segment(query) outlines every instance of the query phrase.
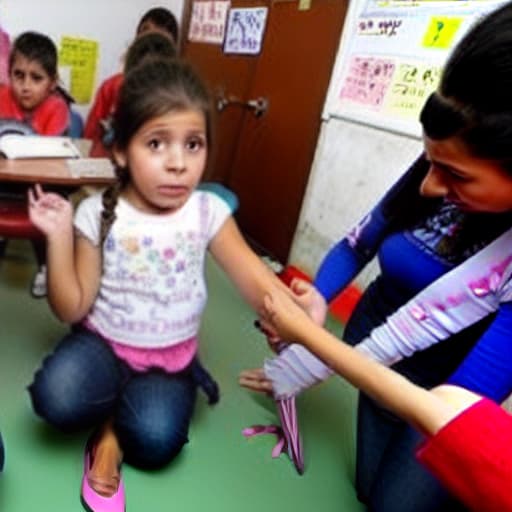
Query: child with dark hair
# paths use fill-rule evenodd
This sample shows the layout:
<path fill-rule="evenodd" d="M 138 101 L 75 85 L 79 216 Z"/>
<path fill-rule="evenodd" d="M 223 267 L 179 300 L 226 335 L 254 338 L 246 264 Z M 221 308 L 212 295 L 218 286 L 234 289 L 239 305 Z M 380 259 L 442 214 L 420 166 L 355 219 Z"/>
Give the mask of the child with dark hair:
<path fill-rule="evenodd" d="M 22 123 L 37 134 L 53 136 L 64 135 L 70 124 L 70 111 L 68 103 L 58 89 L 57 50 L 52 40 L 45 35 L 35 32 L 26 32 L 14 39 L 9 58 L 9 84 L 0 85 L 0 119 L 5 122 L 5 129 L 9 130 L 11 121 Z M 38 268 L 31 285 L 32 295 L 37 298 L 45 297 L 46 293 L 46 273 L 44 244 L 34 239 L 33 246 Z M 12 197 L 19 196 L 25 199 L 26 189 L 13 184 L 8 186 L 4 184 L 2 188 L 3 193 Z"/>
<path fill-rule="evenodd" d="M 106 191 L 87 198 L 79 206 L 73 221 L 71 203 L 38 187 L 30 196 L 30 217 L 47 237 L 49 280 L 49 301 L 56 316 L 74 326 L 36 373 L 30 391 L 34 410 L 51 424 L 65 431 L 92 428 L 96 430 L 87 445 L 82 490 L 83 502 L 94 512 L 124 512 L 125 500 L 120 468 L 122 460 L 143 468 L 156 468 L 170 463 L 186 443 L 198 385 L 206 391 L 212 404 L 218 399 L 218 387 L 198 361 L 198 332 L 207 297 L 204 265 L 209 251 L 255 310 L 262 306 L 264 295 L 276 286 L 286 289 L 245 242 L 236 225 L 229 204 L 213 192 L 197 189 L 206 165 L 211 136 L 210 119 L 211 100 L 204 85 L 188 65 L 177 60 L 151 58 L 134 67 L 126 76 L 114 116 L 113 155 L 119 180 Z"/>
<path fill-rule="evenodd" d="M 472 28 L 457 46 L 446 64 L 438 89 L 427 101 L 421 113 L 425 151 L 409 170 L 352 232 L 333 247 L 324 259 L 315 278 L 314 285 L 304 296 L 315 309 L 317 318 L 324 320 L 327 306 L 374 256 L 378 255 L 381 273 L 365 291 L 346 326 L 343 338 L 360 352 L 394 369 L 422 387 L 431 388 L 446 383 L 458 385 L 501 404 L 512 392 L 512 352 L 509 345 L 512 320 L 512 135 L 512 98 L 510 91 L 512 80 L 512 6 L 510 2 L 484 18 Z M 452 512 L 464 508 L 433 476 L 414 460 L 413 453 L 420 438 L 419 434 L 361 392 L 358 411 L 356 486 L 359 498 L 370 510 L 400 512 Z M 316 381 L 309 375 L 295 379 L 293 357 L 294 347 L 273 361 L 265 364 L 265 376 L 271 378 L 274 391 L 294 394 Z M 324 377 L 333 372 L 325 366 Z M 485 76 L 485 80 L 475 80 L 474 76 Z M 289 374 L 279 370 L 288 366 Z"/>
<path fill-rule="evenodd" d="M 126 70 L 126 61 L 124 71 L 111 76 L 102 83 L 98 89 L 92 106 L 87 118 L 84 129 L 84 137 L 93 141 L 91 156 L 109 156 L 110 135 L 108 127 L 116 106 L 117 100 Z M 137 39 L 142 35 L 146 35 L 152 31 L 168 37 L 173 46 L 169 51 L 161 46 L 155 49 L 158 54 L 162 56 L 167 52 L 171 58 L 177 54 L 178 26 L 176 18 L 168 9 L 160 7 L 151 9 L 144 14 L 137 25 L 136 37 L 128 51 L 127 60 L 131 50 L 135 52 L 134 47 L 137 43 Z"/>
<path fill-rule="evenodd" d="M 0 118 L 5 120 L 9 119 L 25 123 L 36 133 L 42 135 L 63 135 L 67 130 L 69 123 L 69 107 L 65 100 L 58 91 L 57 50 L 50 38 L 43 34 L 32 32 L 25 32 L 15 39 L 9 56 L 9 84 L 0 85 Z"/>
<path fill-rule="evenodd" d="M 163 7 L 156 7 L 148 10 L 141 18 L 137 27 L 137 34 L 139 35 L 149 31 L 162 31 L 171 36 L 176 46 L 179 44 L 179 26 L 176 17 L 167 9 Z"/>

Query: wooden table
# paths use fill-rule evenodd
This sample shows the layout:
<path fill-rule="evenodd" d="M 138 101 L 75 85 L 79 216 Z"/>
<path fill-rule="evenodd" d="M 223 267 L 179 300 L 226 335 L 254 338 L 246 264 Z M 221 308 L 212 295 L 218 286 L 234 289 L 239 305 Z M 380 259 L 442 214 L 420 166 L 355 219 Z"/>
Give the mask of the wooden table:
<path fill-rule="evenodd" d="M 63 186 L 102 185 L 107 185 L 115 182 L 115 175 L 107 159 L 83 158 L 72 159 L 60 158 L 55 159 L 49 158 L 34 158 L 30 159 L 0 159 L 0 182 L 34 183 L 51 184 Z"/>

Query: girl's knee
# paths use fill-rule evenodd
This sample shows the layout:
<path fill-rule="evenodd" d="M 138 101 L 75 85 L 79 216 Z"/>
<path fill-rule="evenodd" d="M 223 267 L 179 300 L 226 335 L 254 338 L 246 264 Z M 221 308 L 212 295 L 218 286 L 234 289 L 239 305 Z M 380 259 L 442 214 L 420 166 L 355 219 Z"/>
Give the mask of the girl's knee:
<path fill-rule="evenodd" d="M 142 425 L 140 424 L 121 427 L 116 424 L 116 429 L 125 457 L 126 461 L 135 466 L 143 468 L 157 468 L 165 466 L 177 456 L 188 441 L 188 429 L 178 428 L 174 425 Z"/>

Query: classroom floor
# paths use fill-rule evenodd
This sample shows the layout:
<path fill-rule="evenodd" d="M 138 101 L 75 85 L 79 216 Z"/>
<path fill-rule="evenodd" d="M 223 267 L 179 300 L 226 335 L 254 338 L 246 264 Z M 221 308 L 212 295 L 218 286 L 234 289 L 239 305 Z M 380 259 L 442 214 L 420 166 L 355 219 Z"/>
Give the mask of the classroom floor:
<path fill-rule="evenodd" d="M 275 442 L 273 435 L 244 439 L 241 430 L 250 425 L 275 423 L 277 418 L 273 403 L 269 398 L 248 392 L 237 385 L 237 375 L 241 369 L 260 366 L 269 352 L 262 337 L 252 326 L 254 315 L 241 299 L 221 271 L 213 264 L 208 265 L 210 297 L 202 328 L 202 359 L 220 384 L 222 395 L 220 403 L 210 408 L 200 393 L 190 435 L 190 442 L 175 461 L 161 471 L 145 472 L 123 466 L 129 512 L 145 511 L 216 512 L 273 512 L 277 511 L 310 512 L 358 512 L 365 509 L 356 499 L 353 488 L 356 395 L 353 389 L 337 377 L 309 391 L 298 400 L 299 419 L 303 438 L 306 468 L 304 476 L 298 476 L 286 455 L 273 460 L 270 455 Z M 82 451 L 87 433 L 65 437 L 47 427 L 32 413 L 26 388 L 36 367 L 55 342 L 67 330 L 51 314 L 45 301 L 31 299 L 28 288 L 35 267 L 30 246 L 27 241 L 11 241 L 5 259 L 0 262 L 0 426 L 6 447 L 6 467 L 0 478 L 0 511 L 27 512 L 38 510 L 57 512 L 80 512 L 79 487 L 82 474 Z"/>

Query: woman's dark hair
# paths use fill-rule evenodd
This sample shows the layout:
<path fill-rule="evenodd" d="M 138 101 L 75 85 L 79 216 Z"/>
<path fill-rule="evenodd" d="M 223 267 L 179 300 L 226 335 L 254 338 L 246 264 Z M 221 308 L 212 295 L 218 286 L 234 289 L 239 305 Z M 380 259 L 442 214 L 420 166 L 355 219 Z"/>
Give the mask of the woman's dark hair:
<path fill-rule="evenodd" d="M 126 55 L 124 67 L 124 72 L 127 73 L 132 69 L 143 62 L 146 58 L 174 58 L 177 56 L 176 47 L 173 41 L 167 36 L 160 32 L 149 32 L 140 34 L 130 46 Z"/>
<path fill-rule="evenodd" d="M 56 79 L 58 75 L 57 66 L 58 59 L 56 46 L 49 37 L 41 33 L 29 31 L 21 34 L 14 40 L 9 57 L 9 69 L 12 69 L 16 57 L 19 53 L 29 60 L 38 62 L 52 79 Z"/>
<path fill-rule="evenodd" d="M 145 23 L 150 22 L 171 35 L 175 43 L 178 44 L 179 31 L 177 19 L 175 17 L 169 10 L 163 7 L 156 7 L 150 9 L 143 15 L 138 24 L 136 32 L 139 34 Z"/>
<path fill-rule="evenodd" d="M 465 36 L 456 47 L 446 63 L 438 90 L 430 96 L 422 110 L 420 118 L 425 134 L 430 138 L 439 140 L 451 137 L 458 137 L 473 155 L 485 159 L 494 160 L 500 164 L 505 171 L 512 172 L 512 2 L 482 18 Z"/>
<path fill-rule="evenodd" d="M 161 58 L 148 58 L 127 73 L 121 88 L 113 119 L 114 139 L 114 147 L 120 150 L 126 150 L 132 138 L 147 121 L 171 112 L 177 112 L 191 109 L 201 111 L 205 116 L 207 144 L 211 143 L 211 100 L 207 89 L 199 77 L 189 64 L 177 59 Z M 118 197 L 122 189 L 129 182 L 129 170 L 117 167 L 116 172 L 119 180 L 103 193 L 103 206 L 101 232 L 101 240 L 104 241 L 115 218 L 114 212 Z"/>

